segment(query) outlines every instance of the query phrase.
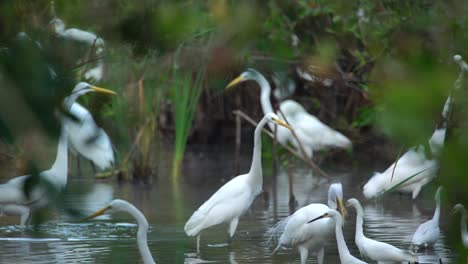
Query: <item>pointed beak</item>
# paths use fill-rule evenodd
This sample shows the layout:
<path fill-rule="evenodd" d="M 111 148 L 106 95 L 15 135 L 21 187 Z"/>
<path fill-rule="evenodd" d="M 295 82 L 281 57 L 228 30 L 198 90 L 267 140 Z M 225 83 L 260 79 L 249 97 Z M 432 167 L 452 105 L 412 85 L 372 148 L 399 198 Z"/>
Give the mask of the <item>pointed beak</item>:
<path fill-rule="evenodd" d="M 341 199 L 337 199 L 337 201 L 338 209 L 342 216 L 343 220 L 343 226 L 345 222 L 345 220 L 347 213 L 345 206 L 343 205 L 343 201 Z"/>
<path fill-rule="evenodd" d="M 82 221 L 86 221 L 101 215 L 105 214 L 107 210 L 108 211 L 111 207 L 109 206 L 107 206 L 103 208 L 88 216 L 82 219 Z"/>
<path fill-rule="evenodd" d="M 294 129 L 283 121 L 279 119 L 275 118 L 273 118 L 273 121 L 277 123 L 277 124 L 287 128 L 291 130 L 292 132 L 293 130 Z"/>
<path fill-rule="evenodd" d="M 117 95 L 117 93 L 111 90 L 106 89 L 95 86 L 92 86 L 91 84 L 90 88 L 96 92 L 102 93 L 106 94 Z"/>
<path fill-rule="evenodd" d="M 322 215 L 317 217 L 307 222 L 307 223 L 311 223 L 320 219 L 328 217 L 328 214 L 324 214 Z"/>
<path fill-rule="evenodd" d="M 246 80 L 244 78 L 241 74 L 241 76 L 239 76 L 230 82 L 225 89 L 227 90 L 228 89 Z"/>

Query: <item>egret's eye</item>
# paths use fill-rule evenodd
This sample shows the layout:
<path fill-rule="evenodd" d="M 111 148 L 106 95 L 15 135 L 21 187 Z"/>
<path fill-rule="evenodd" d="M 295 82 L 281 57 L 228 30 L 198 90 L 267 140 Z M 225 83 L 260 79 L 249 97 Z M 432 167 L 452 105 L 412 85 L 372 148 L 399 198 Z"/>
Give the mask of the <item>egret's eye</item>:
<path fill-rule="evenodd" d="M 328 215 L 328 213 L 325 213 L 324 216 L 327 217 Z"/>

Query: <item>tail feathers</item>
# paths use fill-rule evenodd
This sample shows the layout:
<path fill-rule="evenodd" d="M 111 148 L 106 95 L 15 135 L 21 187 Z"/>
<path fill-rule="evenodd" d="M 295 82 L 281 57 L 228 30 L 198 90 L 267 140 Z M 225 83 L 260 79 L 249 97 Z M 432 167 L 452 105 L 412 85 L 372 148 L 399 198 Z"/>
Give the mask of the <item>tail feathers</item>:
<path fill-rule="evenodd" d="M 203 225 L 202 225 L 205 219 L 205 214 L 200 213 L 197 209 L 190 218 L 185 225 L 184 230 L 188 237 L 189 236 L 195 236 L 203 229 Z"/>
<path fill-rule="evenodd" d="M 266 232 L 265 237 L 269 238 L 268 239 L 268 243 L 271 245 L 275 242 L 280 240 L 280 238 L 291 216 L 288 216 L 277 223 Z"/>

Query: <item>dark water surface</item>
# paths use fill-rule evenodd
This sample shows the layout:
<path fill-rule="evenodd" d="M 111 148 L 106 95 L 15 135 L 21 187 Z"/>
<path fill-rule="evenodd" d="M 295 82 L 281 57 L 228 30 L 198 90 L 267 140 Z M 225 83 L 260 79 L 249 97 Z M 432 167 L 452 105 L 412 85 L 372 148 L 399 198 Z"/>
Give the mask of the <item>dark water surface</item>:
<path fill-rule="evenodd" d="M 70 191 L 64 199 L 67 205 L 89 213 L 101 207 L 114 198 L 126 199 L 136 205 L 146 216 L 151 226 L 148 240 L 150 249 L 158 263 L 299 263 L 298 252 L 291 250 L 281 250 L 276 255 L 271 254 L 274 247 L 268 244 L 264 234 L 275 223 L 290 214 L 288 179 L 285 169 L 281 167 L 275 181 L 268 164 L 264 164 L 264 173 L 267 195 L 260 195 L 246 215 L 241 219 L 231 247 L 226 246 L 227 225 L 216 227 L 203 232 L 200 255 L 196 254 L 196 240 L 185 236 L 183 226 L 194 210 L 223 184 L 222 179 L 233 175 L 233 156 L 217 150 L 209 154 L 193 151 L 187 154 L 185 166 L 179 187 L 175 187 L 168 178 L 169 172 L 160 165 L 160 176 L 151 187 L 128 183 L 98 182 L 73 176 L 69 178 L 69 190 L 86 190 L 87 194 L 83 196 L 77 191 Z M 30 228 L 17 227 L 18 219 L 13 217 L 0 217 L 0 263 L 141 263 L 135 240 L 137 227 L 134 220 L 126 214 L 107 216 L 88 222 L 82 222 L 61 209 L 52 211 L 51 219 L 38 226 L 38 233 Z M 344 169 L 338 172 L 328 169 L 332 179 L 343 183 L 345 200 L 352 197 L 359 199 L 365 208 L 365 232 L 367 236 L 405 249 L 409 248 L 412 235 L 419 224 L 431 218 L 435 207 L 431 192 L 428 188 L 415 203 L 405 196 L 389 195 L 378 201 L 364 201 L 359 186 L 370 174 L 369 170 Z M 307 168 L 294 170 L 294 190 L 299 208 L 313 202 L 326 203 L 329 182 L 313 176 Z M 437 263 L 440 257 L 447 263 L 455 262 L 455 255 L 445 243 L 445 231 L 450 213 L 443 213 L 441 219 L 441 237 L 434 249 L 420 255 L 420 263 Z M 344 229 L 347 244 L 354 256 L 359 256 L 354 240 L 355 211 L 348 208 L 349 213 Z M 325 250 L 325 263 L 339 263 L 338 254 L 333 236 Z M 250 154 L 241 161 L 243 171 L 248 170 Z M 316 263 L 315 257 L 309 256 L 309 263 Z M 448 208 L 442 208 L 442 212 L 449 212 Z"/>

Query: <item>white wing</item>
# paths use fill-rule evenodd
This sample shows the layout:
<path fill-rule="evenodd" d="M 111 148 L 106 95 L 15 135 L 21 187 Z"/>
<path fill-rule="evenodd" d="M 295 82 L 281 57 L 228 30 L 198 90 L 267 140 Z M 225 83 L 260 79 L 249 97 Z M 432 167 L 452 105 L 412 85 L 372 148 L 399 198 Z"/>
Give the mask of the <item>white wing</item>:
<path fill-rule="evenodd" d="M 367 238 L 365 238 L 358 247 L 362 255 L 367 257 L 375 261 L 391 261 L 395 262 L 408 261 L 412 262 L 417 261 L 417 257 L 404 251 L 393 246 L 389 244 L 381 242 Z"/>
<path fill-rule="evenodd" d="M 193 214 L 187 222 L 184 228 L 185 231 L 188 236 L 193 236 L 198 234 L 202 230 L 211 226 L 223 223 L 241 215 L 249 208 L 255 196 L 247 182 L 247 173 L 234 178 L 225 184 L 216 192 L 203 204 Z"/>
<path fill-rule="evenodd" d="M 416 231 L 414 235 L 413 234 L 412 244 L 417 245 L 429 244 L 430 245 L 435 243 L 439 237 L 440 233 L 438 223 L 432 220 L 429 220 L 419 226 Z"/>

